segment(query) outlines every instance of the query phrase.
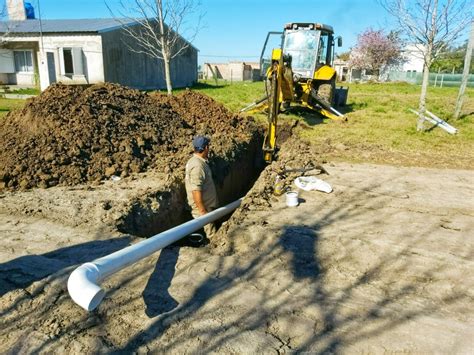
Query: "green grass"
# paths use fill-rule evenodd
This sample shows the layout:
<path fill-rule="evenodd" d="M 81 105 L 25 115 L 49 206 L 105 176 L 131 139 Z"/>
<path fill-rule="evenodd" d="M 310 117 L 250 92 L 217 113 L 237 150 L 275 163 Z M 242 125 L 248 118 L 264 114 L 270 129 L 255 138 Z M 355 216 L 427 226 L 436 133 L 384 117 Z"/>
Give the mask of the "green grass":
<path fill-rule="evenodd" d="M 429 88 L 427 102 L 428 109 L 460 130 L 457 135 L 451 135 L 439 128 L 433 128 L 425 132 L 416 132 L 416 116 L 408 111 L 409 108 L 417 109 L 420 90 L 419 86 L 402 83 L 386 83 L 384 84 L 343 84 L 349 87 L 348 104 L 344 109 L 348 122 L 343 122 L 324 119 L 317 113 L 295 106 L 290 113 L 279 114 L 279 122 L 299 120 L 302 124 L 299 133 L 302 139 L 309 141 L 321 154 L 321 160 L 382 163 L 409 166 L 442 167 L 474 169 L 474 89 L 469 87 L 464 103 L 462 119 L 456 120 L 452 119 L 458 88 Z M 235 112 L 264 96 L 264 84 L 260 82 L 236 82 L 232 83 L 221 81 L 216 85 L 214 81 L 198 83 L 193 89 L 208 95 Z M 0 118 L 13 109 L 21 108 L 26 100 L 8 99 L 0 99 Z M 265 113 L 251 112 L 252 116 L 263 123 L 267 121 Z"/>
<path fill-rule="evenodd" d="M 26 100 L 20 99 L 8 99 L 0 98 L 0 117 L 2 117 L 12 110 L 18 109 L 23 107 L 25 103 Z"/>
<path fill-rule="evenodd" d="M 10 90 L 7 92 L 13 94 L 28 95 L 39 95 L 41 91 L 37 88 L 20 88 L 22 89 Z"/>
<path fill-rule="evenodd" d="M 235 112 L 263 97 L 264 95 L 264 87 L 262 82 L 235 82 L 231 84 L 227 81 L 219 80 L 217 86 L 213 80 L 200 82 L 192 88 L 210 96 L 216 100 L 222 103 L 230 110 Z"/>
<path fill-rule="evenodd" d="M 420 86 L 402 83 L 386 83 L 382 84 L 343 84 L 349 87 L 348 105 L 344 108 L 348 122 L 340 122 L 322 118 L 319 114 L 300 108 L 279 116 L 280 123 L 297 119 L 305 123 L 299 135 L 320 150 L 322 160 L 340 160 L 358 162 L 384 163 L 408 166 L 443 167 L 474 169 L 474 89 L 468 89 L 464 103 L 462 120 L 453 120 L 453 114 L 458 88 L 429 88 L 427 100 L 427 108 L 441 118 L 446 120 L 458 129 L 459 133 L 454 136 L 439 128 L 433 128 L 424 132 L 416 132 L 416 116 L 407 109 L 417 109 L 420 90 Z M 264 87 L 262 82 L 251 83 L 215 84 L 210 81 L 196 85 L 195 89 L 208 95 L 221 102 L 232 111 L 236 111 L 263 96 Z M 252 113 L 257 119 L 265 121 L 265 114 Z"/>

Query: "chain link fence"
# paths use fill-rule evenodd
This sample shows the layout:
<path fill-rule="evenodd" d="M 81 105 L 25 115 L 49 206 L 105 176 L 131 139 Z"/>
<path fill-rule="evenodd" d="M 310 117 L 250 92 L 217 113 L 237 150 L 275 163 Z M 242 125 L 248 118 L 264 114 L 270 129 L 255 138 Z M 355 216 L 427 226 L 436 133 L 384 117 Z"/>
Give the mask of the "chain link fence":
<path fill-rule="evenodd" d="M 462 74 L 433 73 L 429 73 L 429 85 L 437 87 L 459 87 L 461 83 L 462 78 Z M 403 81 L 408 82 L 413 84 L 417 84 L 421 85 L 423 73 L 419 72 L 410 72 L 390 71 L 388 74 L 388 81 Z M 467 87 L 474 87 L 474 74 L 470 74 L 468 78 Z"/>

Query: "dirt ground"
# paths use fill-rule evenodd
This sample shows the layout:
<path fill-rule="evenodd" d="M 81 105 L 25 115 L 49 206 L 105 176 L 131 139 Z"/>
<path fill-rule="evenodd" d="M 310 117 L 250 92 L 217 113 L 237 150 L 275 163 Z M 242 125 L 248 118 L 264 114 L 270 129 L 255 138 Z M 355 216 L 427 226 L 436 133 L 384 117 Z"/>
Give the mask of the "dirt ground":
<path fill-rule="evenodd" d="M 373 165 L 324 164 L 328 174 L 318 175 L 334 187 L 333 193 L 301 192 L 299 207 L 286 207 L 284 197 L 271 197 L 269 184 L 280 167 L 276 163 L 265 170 L 238 210 L 211 244 L 203 248 L 169 247 L 116 274 L 102 283 L 108 293 L 96 311 L 88 313 L 72 302 L 66 290 L 66 278 L 75 267 L 140 240 L 118 231 L 116 226 L 133 196 L 145 194 L 152 203 L 163 204 L 153 189 L 162 190 L 170 187 L 164 175 L 149 174 L 142 178 L 108 182 L 99 186 L 62 186 L 4 193 L 0 199 L 0 275 L 1 353 L 16 353 L 165 352 L 185 353 L 210 352 L 238 353 L 310 351 L 320 353 L 411 353 L 468 354 L 474 351 L 474 196 L 472 171 L 390 167 Z"/>

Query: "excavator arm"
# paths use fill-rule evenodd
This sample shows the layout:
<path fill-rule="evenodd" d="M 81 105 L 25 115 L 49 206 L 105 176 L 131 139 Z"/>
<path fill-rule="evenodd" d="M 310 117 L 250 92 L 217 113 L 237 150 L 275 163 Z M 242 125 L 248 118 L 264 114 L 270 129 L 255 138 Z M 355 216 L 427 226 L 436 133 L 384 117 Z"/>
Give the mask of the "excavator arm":
<path fill-rule="evenodd" d="M 265 162 L 271 163 L 275 154 L 278 131 L 277 122 L 278 115 L 281 107 L 288 108 L 292 102 L 300 104 L 318 112 L 331 119 L 345 119 L 344 115 L 332 107 L 336 91 L 335 84 L 336 71 L 332 67 L 334 55 L 334 33 L 331 26 L 318 23 L 290 23 L 285 25 L 284 32 L 271 32 L 267 35 L 260 59 L 261 72 L 266 80 L 266 96 L 242 109 L 241 112 L 267 109 L 268 128 L 264 138 L 263 149 Z M 279 48 L 274 48 L 271 53 L 271 57 L 266 54 L 270 37 L 277 35 L 280 40 Z M 338 36 L 338 46 L 342 45 L 341 38 Z"/>
<path fill-rule="evenodd" d="M 292 58 L 285 57 L 280 49 L 274 49 L 272 52 L 272 63 L 267 72 L 267 112 L 268 128 L 265 136 L 263 145 L 264 159 L 267 163 L 271 163 L 276 148 L 277 132 L 277 119 L 280 108 L 280 104 L 284 102 L 289 102 L 293 99 L 294 93 L 294 89 L 292 77 L 291 65 L 287 62 Z"/>
<path fill-rule="evenodd" d="M 279 62 L 274 62 L 271 68 L 269 68 L 269 74 L 268 80 L 270 88 L 269 89 L 267 101 L 267 112 L 268 128 L 264 140 L 263 147 L 264 159 L 268 164 L 272 161 L 276 146 L 277 130 L 277 120 L 279 108 L 279 85 L 278 74 L 280 67 Z"/>

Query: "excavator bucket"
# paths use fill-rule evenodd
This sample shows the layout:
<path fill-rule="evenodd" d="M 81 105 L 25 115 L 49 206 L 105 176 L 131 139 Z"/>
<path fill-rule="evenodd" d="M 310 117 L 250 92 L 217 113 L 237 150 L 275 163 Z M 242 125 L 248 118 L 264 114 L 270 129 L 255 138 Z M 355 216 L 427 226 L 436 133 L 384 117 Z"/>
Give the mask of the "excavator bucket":
<path fill-rule="evenodd" d="M 268 106 L 268 96 L 264 96 L 264 97 L 245 107 L 240 110 L 239 112 L 258 112 L 263 110 L 267 108 Z"/>

